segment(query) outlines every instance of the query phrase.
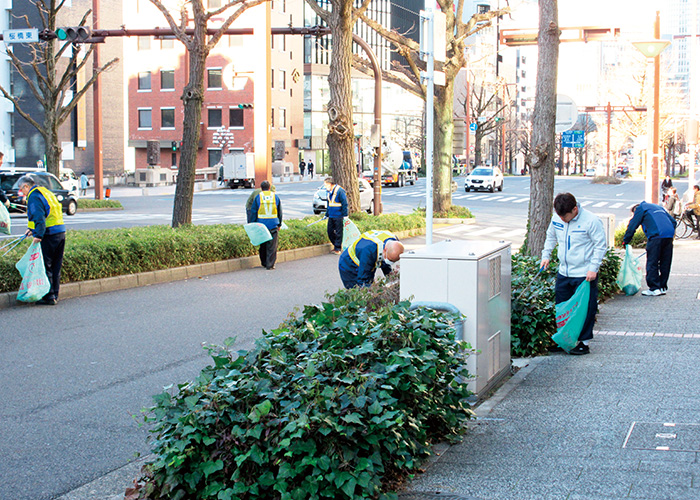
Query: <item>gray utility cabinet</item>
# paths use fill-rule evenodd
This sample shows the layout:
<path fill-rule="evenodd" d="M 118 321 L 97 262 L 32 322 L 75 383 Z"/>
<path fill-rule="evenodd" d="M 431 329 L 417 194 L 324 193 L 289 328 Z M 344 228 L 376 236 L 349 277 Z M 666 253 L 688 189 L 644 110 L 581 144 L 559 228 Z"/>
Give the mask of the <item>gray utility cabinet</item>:
<path fill-rule="evenodd" d="M 400 295 L 402 300 L 411 299 L 415 301 L 444 302 L 454 305 L 466 316 L 464 323 L 464 340 L 480 352 L 468 358 L 467 369 L 477 378 L 469 382 L 471 391 L 481 396 L 497 383 L 510 370 L 511 265 L 510 242 L 447 240 L 429 246 L 404 253 L 401 257 Z"/>

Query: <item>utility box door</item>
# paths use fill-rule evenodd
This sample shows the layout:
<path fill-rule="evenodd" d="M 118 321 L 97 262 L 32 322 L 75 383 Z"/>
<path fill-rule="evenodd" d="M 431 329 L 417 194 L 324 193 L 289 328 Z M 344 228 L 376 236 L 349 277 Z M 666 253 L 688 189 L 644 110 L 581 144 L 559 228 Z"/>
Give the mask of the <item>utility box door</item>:
<path fill-rule="evenodd" d="M 487 241 L 441 241 L 431 246 L 404 253 L 401 257 L 401 270 L 400 293 L 402 301 L 411 298 L 416 301 L 446 302 L 455 306 L 467 317 L 464 323 L 464 340 L 480 352 L 468 359 L 467 367 L 472 375 L 476 375 L 476 380 L 470 382 L 470 391 L 482 395 L 510 371 L 510 341 L 511 263 L 510 243 Z"/>

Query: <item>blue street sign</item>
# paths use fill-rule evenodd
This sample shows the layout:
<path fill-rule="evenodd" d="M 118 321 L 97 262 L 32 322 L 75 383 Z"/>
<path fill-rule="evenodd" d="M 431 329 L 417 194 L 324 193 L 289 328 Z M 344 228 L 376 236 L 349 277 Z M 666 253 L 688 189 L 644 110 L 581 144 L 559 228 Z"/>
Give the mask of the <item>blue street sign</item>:
<path fill-rule="evenodd" d="M 472 132 L 476 132 L 477 130 L 477 123 L 474 123 L 474 122 L 470 124 L 470 131 Z"/>
<path fill-rule="evenodd" d="M 569 148 L 583 148 L 585 145 L 585 135 L 583 130 L 570 130 L 562 132 L 562 147 Z"/>

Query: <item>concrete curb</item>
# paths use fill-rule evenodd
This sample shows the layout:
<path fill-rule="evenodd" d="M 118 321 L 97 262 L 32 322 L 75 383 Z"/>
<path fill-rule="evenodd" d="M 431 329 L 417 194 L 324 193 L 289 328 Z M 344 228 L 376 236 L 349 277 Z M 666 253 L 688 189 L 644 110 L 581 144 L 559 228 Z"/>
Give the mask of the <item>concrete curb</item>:
<path fill-rule="evenodd" d="M 197 264 L 181 267 L 144 272 L 135 274 L 110 277 L 86 281 L 61 284 L 60 295 L 61 300 L 157 284 L 196 278 L 200 277 L 249 269 L 259 266 L 259 259 L 258 255 L 254 255 L 235 259 Z M 333 247 L 329 244 L 286 250 L 278 252 L 277 263 L 287 262 L 325 255 L 330 253 Z M 5 292 L 0 294 L 0 310 L 29 304 L 17 301 L 17 292 Z M 394 233 L 400 238 L 406 238 L 426 233 L 424 227 Z"/>

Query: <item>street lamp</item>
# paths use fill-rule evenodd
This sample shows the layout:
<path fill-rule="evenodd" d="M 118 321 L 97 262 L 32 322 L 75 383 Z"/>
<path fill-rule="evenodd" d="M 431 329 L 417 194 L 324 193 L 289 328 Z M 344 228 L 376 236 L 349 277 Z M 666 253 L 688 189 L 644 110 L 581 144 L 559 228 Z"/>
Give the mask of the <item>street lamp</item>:
<path fill-rule="evenodd" d="M 659 39 L 660 35 L 660 14 L 657 10 L 655 19 L 654 32 L 654 40 L 633 42 L 633 45 L 648 59 L 653 59 L 654 63 L 653 108 L 652 145 L 651 150 L 652 154 L 651 163 L 651 175 L 649 175 L 649 169 L 647 169 L 645 187 L 645 198 L 656 205 L 659 201 L 659 112 L 660 70 L 660 54 L 664 49 L 670 45 L 670 42 Z"/>
<path fill-rule="evenodd" d="M 233 144 L 234 140 L 233 133 L 225 127 L 222 126 L 215 131 L 212 138 L 214 144 L 220 147 L 222 151 L 222 155 L 221 160 L 223 163 L 223 155 L 224 157 L 226 147 Z"/>

